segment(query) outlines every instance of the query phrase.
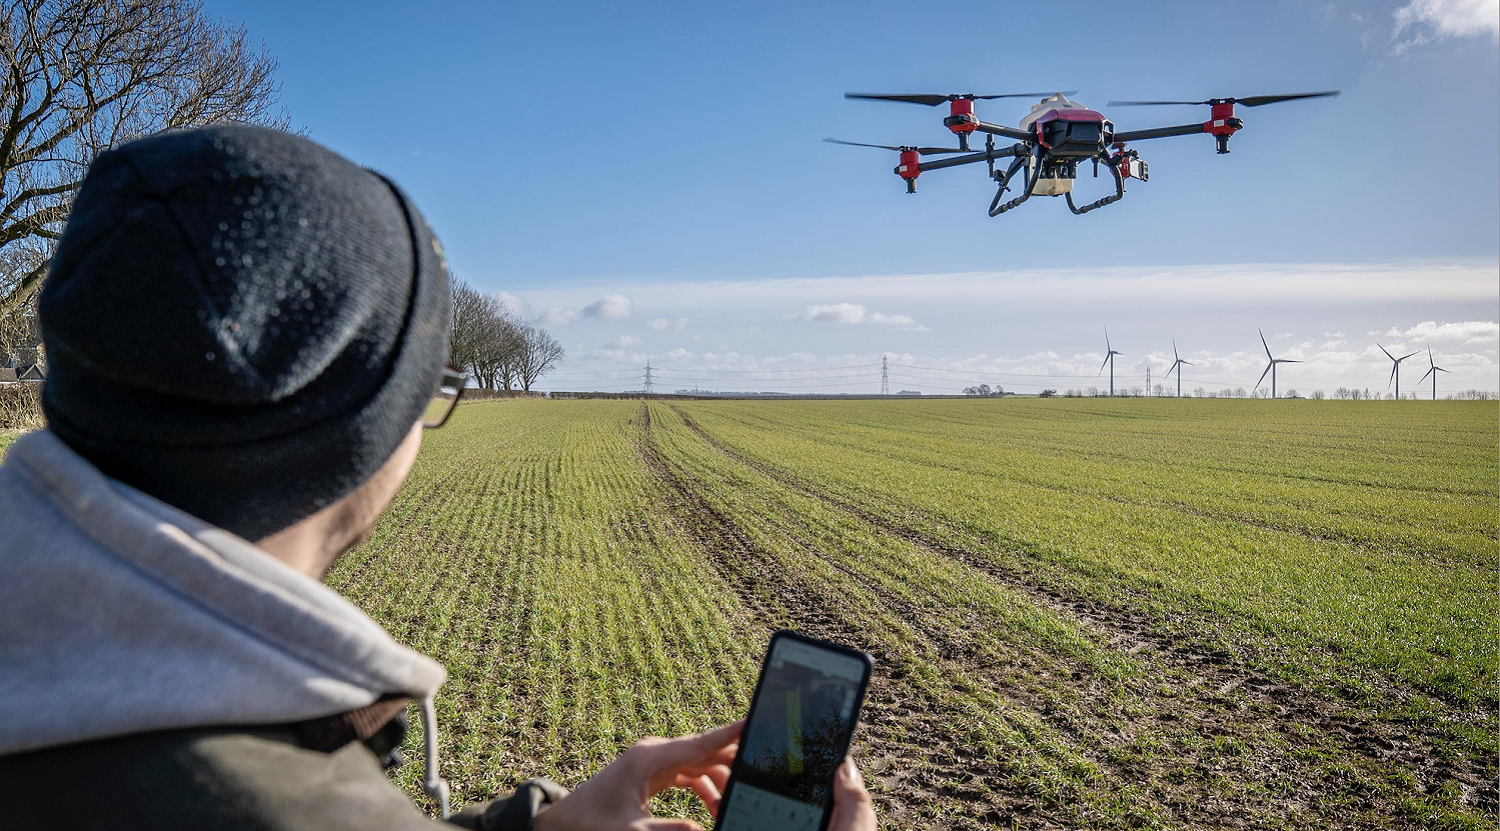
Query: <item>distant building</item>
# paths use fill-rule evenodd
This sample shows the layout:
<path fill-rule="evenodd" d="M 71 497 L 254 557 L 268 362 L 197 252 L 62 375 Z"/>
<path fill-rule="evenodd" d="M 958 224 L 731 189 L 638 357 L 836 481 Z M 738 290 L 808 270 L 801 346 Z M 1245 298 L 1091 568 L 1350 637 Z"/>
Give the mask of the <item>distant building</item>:
<path fill-rule="evenodd" d="M 923 394 L 919 391 L 907 390 L 901 390 L 895 394 L 898 396 L 919 396 Z"/>

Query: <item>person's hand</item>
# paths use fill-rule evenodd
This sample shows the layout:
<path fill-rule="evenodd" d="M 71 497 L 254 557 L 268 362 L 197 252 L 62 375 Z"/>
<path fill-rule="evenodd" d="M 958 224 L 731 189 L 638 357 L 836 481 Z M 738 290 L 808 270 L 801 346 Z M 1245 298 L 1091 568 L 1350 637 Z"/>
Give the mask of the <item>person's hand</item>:
<path fill-rule="evenodd" d="M 698 795 L 713 815 L 717 813 L 743 724 L 743 720 L 707 732 L 673 739 L 642 738 L 597 775 L 582 784 L 566 798 L 539 811 L 532 826 L 538 831 L 703 831 L 698 823 L 684 819 L 658 819 L 650 816 L 648 800 L 669 787 L 689 787 Z M 869 826 L 851 825 L 851 829 L 873 828 L 873 814 Z"/>
<path fill-rule="evenodd" d="M 836 773 L 833 791 L 834 807 L 827 831 L 876 831 L 877 823 L 870 795 L 864 784 L 863 777 L 852 759 L 847 757 Z"/>

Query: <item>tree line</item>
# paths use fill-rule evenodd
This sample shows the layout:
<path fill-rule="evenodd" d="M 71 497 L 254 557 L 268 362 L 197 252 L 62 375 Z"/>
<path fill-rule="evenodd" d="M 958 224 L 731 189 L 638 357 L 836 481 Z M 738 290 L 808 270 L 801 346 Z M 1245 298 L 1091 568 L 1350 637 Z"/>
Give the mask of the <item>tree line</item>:
<path fill-rule="evenodd" d="M 565 350 L 557 340 L 543 328 L 527 323 L 505 306 L 497 296 L 481 292 L 456 277 L 452 283 L 452 336 L 450 348 L 450 365 L 468 373 L 481 388 L 492 390 L 529 390 L 535 381 L 554 368 L 565 355 Z"/>

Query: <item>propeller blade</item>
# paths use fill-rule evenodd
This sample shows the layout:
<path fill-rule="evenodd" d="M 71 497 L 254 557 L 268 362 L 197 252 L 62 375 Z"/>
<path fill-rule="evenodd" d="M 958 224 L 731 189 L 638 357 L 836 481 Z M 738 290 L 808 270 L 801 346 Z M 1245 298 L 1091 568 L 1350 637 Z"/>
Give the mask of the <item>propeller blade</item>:
<path fill-rule="evenodd" d="M 893 101 L 935 106 L 950 101 L 950 96 L 933 94 L 882 94 L 860 93 L 844 93 L 845 99 L 854 100 L 874 100 Z"/>
<path fill-rule="evenodd" d="M 867 147 L 897 151 L 908 149 L 913 149 L 921 155 L 944 153 L 956 153 L 971 152 L 956 148 L 918 147 L 893 146 L 851 142 L 826 137 L 823 142 L 845 145 Z"/>
<path fill-rule="evenodd" d="M 990 100 L 1012 98 L 1048 98 L 1056 92 L 1039 92 L 987 95 L 963 94 L 890 94 L 868 93 L 846 93 L 844 97 L 850 100 L 873 100 L 902 102 L 930 106 L 936 106 L 950 101 L 962 99 L 979 100 Z M 1078 90 L 1060 91 L 1065 96 L 1077 94 Z"/>
<path fill-rule="evenodd" d="M 870 147 L 875 148 L 897 151 L 901 148 L 894 146 L 860 143 L 847 141 L 830 138 L 826 138 L 822 141 L 829 143 L 852 146 Z"/>
<path fill-rule="evenodd" d="M 1270 372 L 1275 363 L 1272 363 L 1267 366 L 1262 375 L 1253 389 L 1258 389 L 1260 383 L 1264 382 L 1265 378 Z"/>
<path fill-rule="evenodd" d="M 1236 104 L 1249 107 L 1258 106 L 1285 101 L 1309 98 L 1328 97 L 1336 97 L 1340 95 L 1340 90 L 1317 92 L 1247 97 L 1243 98 L 1233 99 Z"/>
<path fill-rule="evenodd" d="M 975 95 L 971 97 L 977 100 L 989 100 L 1011 98 L 1048 98 L 1055 94 L 1060 94 L 1066 97 L 1077 94 L 1080 90 L 1076 90 L 1065 91 L 1034 93 L 1021 93 L 997 95 Z"/>
<path fill-rule="evenodd" d="M 1202 101 L 1110 101 L 1106 106 L 1110 107 L 1137 106 L 1182 105 L 1193 105 L 1208 104 L 1213 103 L 1209 100 Z"/>
<path fill-rule="evenodd" d="M 1268 357 L 1268 359 L 1274 362 L 1274 358 L 1271 354 L 1267 343 L 1265 339 L 1262 331 L 1258 329 L 1258 332 L 1263 343 L 1263 346 Z"/>
<path fill-rule="evenodd" d="M 1198 105 L 1210 105 L 1220 101 L 1251 107 L 1292 100 L 1320 97 L 1337 97 L 1341 91 L 1330 91 L 1235 98 L 1210 99 L 1199 101 L 1112 101 L 1105 105 L 1111 107 L 1122 106 Z"/>

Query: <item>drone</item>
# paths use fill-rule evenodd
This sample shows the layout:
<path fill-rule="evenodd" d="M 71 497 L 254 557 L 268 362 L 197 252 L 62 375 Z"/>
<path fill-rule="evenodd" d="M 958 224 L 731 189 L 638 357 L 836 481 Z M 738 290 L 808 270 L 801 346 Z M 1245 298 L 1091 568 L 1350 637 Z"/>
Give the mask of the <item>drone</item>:
<path fill-rule="evenodd" d="M 959 148 L 865 144 L 829 138 L 825 142 L 898 151 L 900 157 L 894 172 L 905 181 L 908 193 L 916 193 L 916 181 L 923 172 L 983 162 L 999 188 L 988 209 L 992 218 L 1016 208 L 1035 195 L 1064 196 L 1073 215 L 1081 215 L 1123 199 L 1126 179 L 1149 180 L 1149 167 L 1136 150 L 1125 148 L 1128 142 L 1205 133 L 1214 136 L 1218 154 L 1229 154 L 1229 139 L 1245 125 L 1236 114 L 1236 106 L 1253 107 L 1301 99 L 1339 96 L 1338 91 L 1218 98 L 1195 101 L 1111 101 L 1108 106 L 1208 105 L 1211 109 L 1208 121 L 1172 126 L 1115 132 L 1113 123 L 1101 113 L 1068 98 L 1075 91 L 989 95 L 961 94 L 901 94 L 845 93 L 845 99 L 901 102 L 929 106 L 949 103 L 950 115 L 941 122 L 958 138 Z M 974 114 L 975 101 L 1008 98 L 1041 98 L 1015 128 L 981 121 Z M 1095 178 L 1103 164 L 1114 177 L 1115 193 L 1080 207 L 1074 202 L 1072 190 L 1081 163 L 1092 162 Z M 983 151 L 970 149 L 970 136 L 975 132 L 987 134 Z M 1016 178 L 1020 177 L 1019 195 L 1004 200 Z M 923 155 L 966 154 L 924 162 Z M 996 147 L 996 136 L 1017 142 L 1009 147 Z M 996 166 L 1008 158 L 1009 165 Z"/>

